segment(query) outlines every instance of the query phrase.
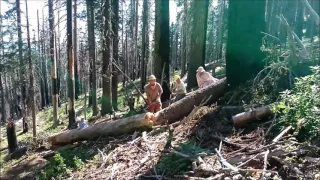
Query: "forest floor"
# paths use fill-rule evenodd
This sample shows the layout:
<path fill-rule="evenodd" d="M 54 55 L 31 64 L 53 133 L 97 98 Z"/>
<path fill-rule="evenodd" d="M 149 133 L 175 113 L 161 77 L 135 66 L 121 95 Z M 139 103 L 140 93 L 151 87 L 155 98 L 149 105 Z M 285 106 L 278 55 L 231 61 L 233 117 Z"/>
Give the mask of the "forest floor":
<path fill-rule="evenodd" d="M 311 87 L 306 89 L 298 89 L 293 91 L 293 96 L 278 99 L 279 93 L 272 97 L 267 98 L 261 94 L 259 98 L 253 97 L 256 89 L 261 87 L 252 87 L 254 83 L 250 82 L 248 86 L 239 87 L 236 91 L 226 93 L 216 105 L 196 107 L 194 112 L 180 121 L 170 126 L 158 126 L 149 131 L 137 132 L 116 137 L 101 137 L 95 140 L 80 142 L 61 147 L 52 147 L 45 141 L 48 136 L 61 131 L 65 129 L 68 121 L 64 103 L 59 110 L 59 120 L 65 122 L 57 127 L 52 127 L 52 107 L 38 112 L 38 143 L 32 143 L 32 127 L 27 134 L 21 134 L 21 127 L 17 126 L 19 146 L 28 146 L 28 152 L 19 158 L 8 161 L 7 156 L 5 128 L 1 126 L 1 142 L 0 146 L 1 152 L 1 179 L 50 179 L 54 177 L 58 179 L 192 179 L 231 179 L 235 180 L 246 179 L 320 179 L 320 142 L 318 137 L 316 140 L 300 139 L 297 133 L 297 125 L 301 118 L 305 118 L 305 124 L 318 118 L 317 114 L 313 115 L 313 108 L 317 108 L 320 101 L 319 90 L 308 83 L 302 84 L 308 80 L 320 77 L 320 70 L 314 74 L 296 83 L 296 87 Z M 280 114 L 266 119 L 253 121 L 240 128 L 234 128 L 232 120 L 232 115 L 248 110 L 252 107 L 256 107 L 277 101 L 282 102 L 294 100 L 297 105 L 289 110 L 296 118 L 294 120 Z M 118 116 L 126 116 L 127 112 L 125 90 L 119 87 L 119 109 Z M 91 108 L 84 108 L 84 99 L 82 95 L 76 103 L 76 110 L 80 116 L 87 110 L 87 117 L 91 117 Z M 306 126 L 310 132 L 320 126 L 320 121 L 312 126 Z M 310 98 L 316 101 L 312 104 L 305 104 L 306 100 L 311 103 Z M 92 123 L 108 119 L 108 117 L 103 117 Z M 101 96 L 101 90 L 98 90 L 98 100 Z M 290 126 L 294 127 L 286 132 L 285 130 Z M 127 89 L 129 93 L 135 88 L 131 88 Z M 259 84 L 264 85 L 265 81 Z"/>

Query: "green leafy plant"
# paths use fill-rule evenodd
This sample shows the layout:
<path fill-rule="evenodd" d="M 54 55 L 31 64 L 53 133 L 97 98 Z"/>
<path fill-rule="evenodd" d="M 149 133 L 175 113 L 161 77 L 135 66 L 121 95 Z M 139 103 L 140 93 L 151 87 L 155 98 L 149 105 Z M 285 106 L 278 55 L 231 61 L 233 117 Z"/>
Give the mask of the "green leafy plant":
<path fill-rule="evenodd" d="M 55 177 L 59 178 L 62 175 L 68 172 L 68 168 L 66 167 L 65 160 L 61 155 L 60 153 L 56 153 L 53 158 L 51 158 L 48 164 L 45 169 L 41 172 L 39 177 L 36 179 L 43 180 L 50 179 L 51 177 Z"/>
<path fill-rule="evenodd" d="M 39 180 L 51 179 L 53 177 L 61 177 L 67 174 L 72 170 L 76 169 L 80 169 L 82 168 L 84 164 L 84 160 L 94 158 L 94 154 L 89 152 L 90 145 L 86 145 L 88 146 L 82 146 L 75 148 L 71 148 L 71 149 L 67 147 L 64 149 L 59 151 L 59 153 L 55 154 L 55 156 L 50 158 L 48 163 L 46 167 L 41 171 L 38 177 Z"/>
<path fill-rule="evenodd" d="M 180 155 L 173 153 L 169 153 L 171 154 L 165 155 L 160 159 L 160 160 L 158 165 L 157 166 L 161 171 L 165 171 L 165 174 L 170 175 L 174 175 L 181 174 L 190 170 L 191 170 L 190 163 L 191 165 L 190 159 L 183 157 Z M 185 142 L 187 143 L 180 144 L 178 148 L 177 149 L 178 152 L 192 156 L 202 152 L 206 152 L 207 151 L 201 148 L 202 147 L 197 146 L 191 142 Z"/>
<path fill-rule="evenodd" d="M 279 103 L 273 107 L 273 111 L 278 114 L 281 116 L 278 118 L 277 127 L 279 128 L 283 128 L 290 125 L 294 127 L 296 131 L 295 133 L 299 139 L 313 139 L 318 137 L 320 130 L 320 121 L 319 117 L 320 113 L 320 75 L 320 66 L 311 67 L 313 74 L 299 78 L 296 78 L 296 81 L 292 90 L 287 90 L 281 93 L 280 98 L 281 99 Z"/>

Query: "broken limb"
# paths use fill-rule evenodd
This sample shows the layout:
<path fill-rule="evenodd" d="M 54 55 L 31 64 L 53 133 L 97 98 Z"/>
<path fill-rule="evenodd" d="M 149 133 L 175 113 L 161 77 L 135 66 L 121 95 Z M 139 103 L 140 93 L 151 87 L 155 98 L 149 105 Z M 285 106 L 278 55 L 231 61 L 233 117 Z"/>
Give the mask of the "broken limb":
<path fill-rule="evenodd" d="M 120 72 L 125 76 L 134 87 L 140 95 L 144 100 L 147 105 L 147 100 L 146 99 L 143 95 L 139 89 L 130 78 L 130 77 L 127 76 L 119 67 L 113 60 L 112 63 L 119 71 Z"/>
<path fill-rule="evenodd" d="M 260 107 L 249 111 L 240 113 L 233 116 L 232 117 L 232 121 L 233 119 L 234 126 L 239 126 L 243 125 L 256 118 L 260 119 L 263 118 L 267 117 L 271 115 L 272 115 L 271 106 L 272 105 L 268 105 L 266 106 Z"/>
<path fill-rule="evenodd" d="M 300 0 L 309 11 L 311 15 L 311 16 L 314 20 L 315 22 L 318 26 L 320 29 L 320 18 L 319 16 L 314 10 L 308 2 L 307 0 Z"/>
<path fill-rule="evenodd" d="M 239 169 L 233 166 L 229 163 L 227 162 L 225 158 L 224 159 L 220 152 L 216 149 L 215 150 L 220 159 L 220 162 L 228 168 L 232 170 L 233 171 L 237 171 L 235 172 L 239 171 Z"/>

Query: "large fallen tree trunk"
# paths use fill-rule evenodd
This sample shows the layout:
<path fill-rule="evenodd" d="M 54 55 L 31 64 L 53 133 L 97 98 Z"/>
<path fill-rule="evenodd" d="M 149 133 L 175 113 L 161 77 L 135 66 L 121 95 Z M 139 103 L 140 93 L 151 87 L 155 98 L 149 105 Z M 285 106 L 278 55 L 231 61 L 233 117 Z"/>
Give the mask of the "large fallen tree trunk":
<path fill-rule="evenodd" d="M 172 104 L 168 107 L 155 114 L 148 113 L 140 114 L 133 116 L 116 120 L 114 121 L 109 121 L 93 125 L 83 129 L 78 129 L 68 130 L 50 137 L 49 136 L 49 141 L 53 145 L 63 145 L 68 144 L 79 141 L 88 140 L 96 138 L 100 136 L 114 136 L 123 134 L 127 133 L 131 133 L 143 127 L 148 126 L 163 124 L 167 122 L 171 123 L 179 120 L 188 115 L 192 110 L 196 106 L 200 105 L 203 100 L 207 100 L 208 104 L 212 103 L 216 101 L 224 94 L 226 85 L 226 77 L 209 86 L 205 88 L 194 91 L 184 98 Z"/>

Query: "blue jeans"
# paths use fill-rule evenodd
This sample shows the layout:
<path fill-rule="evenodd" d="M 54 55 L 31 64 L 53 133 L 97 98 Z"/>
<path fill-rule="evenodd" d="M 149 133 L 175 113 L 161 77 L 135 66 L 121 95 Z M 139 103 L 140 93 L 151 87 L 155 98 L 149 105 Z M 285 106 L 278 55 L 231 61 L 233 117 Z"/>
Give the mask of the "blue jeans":
<path fill-rule="evenodd" d="M 176 102 L 184 98 L 186 95 L 185 93 L 181 94 L 177 94 L 174 100 L 174 102 Z"/>

